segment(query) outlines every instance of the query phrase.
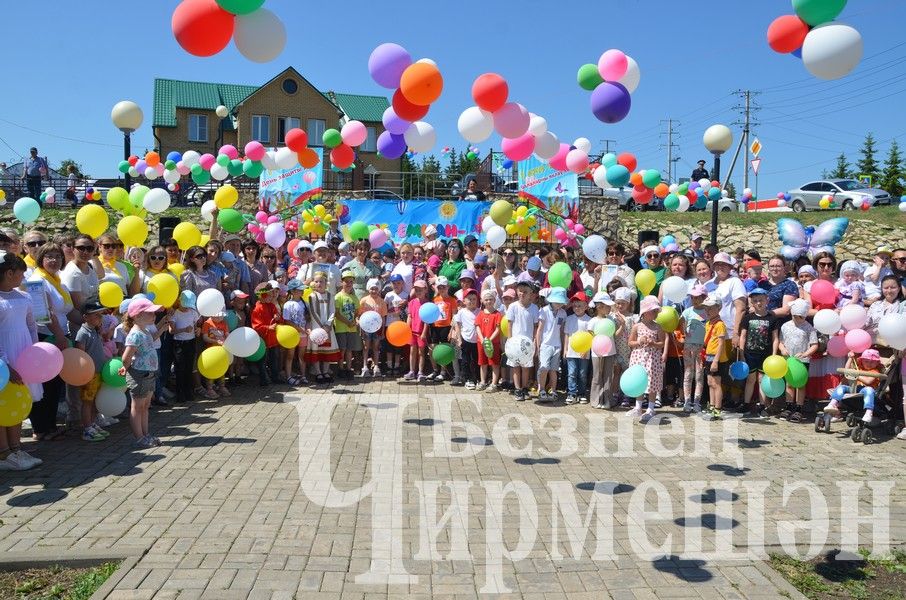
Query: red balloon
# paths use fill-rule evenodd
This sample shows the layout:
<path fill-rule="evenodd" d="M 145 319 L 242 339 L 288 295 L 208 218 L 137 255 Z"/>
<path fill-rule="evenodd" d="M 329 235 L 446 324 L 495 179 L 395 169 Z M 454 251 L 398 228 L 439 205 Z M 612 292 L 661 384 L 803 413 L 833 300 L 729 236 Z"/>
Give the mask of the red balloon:
<path fill-rule="evenodd" d="M 690 202 L 690 204 L 694 204 L 698 199 L 698 196 L 695 191 L 689 190 L 686 195 Z"/>
<path fill-rule="evenodd" d="M 832 306 L 836 303 L 837 295 L 837 291 L 831 282 L 824 280 L 816 280 L 811 283 L 810 294 L 813 305 L 817 307 L 818 304 Z"/>
<path fill-rule="evenodd" d="M 653 190 L 642 186 L 642 191 L 637 188 L 633 188 L 632 197 L 638 204 L 648 204 L 654 196 Z"/>
<path fill-rule="evenodd" d="M 713 187 L 720 188 L 721 186 L 720 182 L 719 182 L 715 180 L 711 182 L 711 186 Z"/>
<path fill-rule="evenodd" d="M 411 103 L 402 93 L 399 89 L 395 91 L 392 100 L 392 104 L 394 111 L 398 117 L 404 120 L 412 122 L 420 120 L 427 115 L 430 107 L 427 105 L 422 106 Z"/>
<path fill-rule="evenodd" d="M 290 241 L 287 246 L 287 251 L 290 256 L 291 257 L 295 256 L 295 251 L 301 241 L 301 240 L 297 238 Z M 294 222 L 291 221 L 286 223 L 285 228 L 287 229 L 291 229 L 290 224 Z"/>
<path fill-rule="evenodd" d="M 345 144 L 341 144 L 331 150 L 330 155 L 331 164 L 339 169 L 345 169 L 352 165 L 355 158 L 355 154 L 351 147 Z"/>
<path fill-rule="evenodd" d="M 637 161 L 636 157 L 632 154 L 628 152 L 625 152 L 618 155 L 617 159 L 617 163 L 625 167 L 630 171 L 635 171 L 637 165 Z"/>
<path fill-rule="evenodd" d="M 128 158 L 128 161 L 129 165 L 134 167 L 137 163 L 139 159 L 138 158 L 137 156 L 133 155 Z"/>
<path fill-rule="evenodd" d="M 171 21 L 171 28 L 178 43 L 185 51 L 196 56 L 204 57 L 216 54 L 225 48 L 233 37 L 236 16 L 224 10 L 217 4 L 216 0 L 183 0 L 174 10 Z"/>
<path fill-rule="evenodd" d="M 864 211 L 868 211 L 870 209 L 870 205 L 866 202 L 862 202 L 864 203 L 860 206 L 860 209 Z"/>
<path fill-rule="evenodd" d="M 494 73 L 486 73 L 475 79 L 472 88 L 472 95 L 475 102 L 478 107 L 484 110 L 492 113 L 498 110 L 507 102 L 508 96 L 508 85 L 505 79 L 499 75 Z"/>
<path fill-rule="evenodd" d="M 770 47 L 778 53 L 790 53 L 802 47 L 806 36 L 810 30 L 809 26 L 796 15 L 784 15 L 774 20 L 769 27 L 767 31 L 767 40 Z"/>
<path fill-rule="evenodd" d="M 306 148 L 308 144 L 308 138 L 307 134 L 304 130 L 297 128 L 293 128 L 286 133 L 285 140 L 286 146 L 296 153 L 300 152 Z"/>

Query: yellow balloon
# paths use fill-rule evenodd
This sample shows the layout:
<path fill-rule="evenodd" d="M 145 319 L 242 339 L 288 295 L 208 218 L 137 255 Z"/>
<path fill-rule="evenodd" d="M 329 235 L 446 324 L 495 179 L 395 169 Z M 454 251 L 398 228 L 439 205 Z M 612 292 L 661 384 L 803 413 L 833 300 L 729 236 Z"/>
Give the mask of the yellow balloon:
<path fill-rule="evenodd" d="M 645 295 L 649 295 L 656 285 L 656 277 L 654 272 L 649 269 L 642 269 L 636 274 L 635 279 L 636 286 L 643 296 Z"/>
<path fill-rule="evenodd" d="M 294 348 L 298 346 L 300 341 L 300 334 L 294 327 L 287 325 L 278 325 L 276 329 L 276 335 L 278 343 L 285 348 Z"/>
<path fill-rule="evenodd" d="M 520 206 L 516 209 L 515 216 L 520 217 L 524 217 L 527 211 L 527 207 L 523 205 L 521 206 Z"/>
<path fill-rule="evenodd" d="M 593 340 L 593 333 L 586 331 L 579 331 L 570 336 L 570 347 L 576 352 L 582 354 L 588 352 L 591 348 Z"/>
<path fill-rule="evenodd" d="M 821 208 L 826 209 L 830 207 L 830 202 L 826 199 L 822 198 L 819 202 L 820 209 Z"/>
<path fill-rule="evenodd" d="M 326 210 L 324 206 L 320 204 L 314 207 L 314 211 L 318 217 L 324 217 L 326 214 Z"/>
<path fill-rule="evenodd" d="M 311 221 L 305 220 L 303 223 L 302 228 L 304 233 L 311 233 L 314 229 L 314 225 Z"/>
<path fill-rule="evenodd" d="M 505 228 L 506 232 L 510 235 L 511 235 L 515 234 L 517 230 L 517 226 L 514 224 L 507 224 Z"/>
<path fill-rule="evenodd" d="M 198 244 L 198 245 L 203 247 L 207 245 L 207 244 L 210 240 L 211 239 L 209 234 L 205 234 L 203 233 L 200 237 Z"/>
<path fill-rule="evenodd" d="M 159 273 L 152 277 L 147 286 L 147 291 L 154 294 L 154 303 L 169 308 L 173 305 L 179 295 L 179 286 L 177 281 L 173 275 L 169 273 Z"/>
<path fill-rule="evenodd" d="M 126 216 L 121 219 L 117 227 L 117 233 L 121 241 L 128 246 L 141 247 L 148 237 L 148 227 L 144 220 L 137 216 Z"/>
<path fill-rule="evenodd" d="M 172 236 L 180 249 L 184 251 L 193 246 L 198 245 L 201 239 L 201 233 L 197 226 L 190 222 L 180 222 L 174 229 Z"/>
<path fill-rule="evenodd" d="M 0 189 L 0 200 L 5 199 L 6 195 L 6 194 L 5 190 Z"/>
<path fill-rule="evenodd" d="M 498 200 L 492 204 L 489 214 L 494 223 L 500 226 L 506 226 L 512 217 L 513 211 L 514 209 L 512 204 L 505 200 Z"/>
<path fill-rule="evenodd" d="M 221 346 L 211 346 L 203 351 L 200 355 L 197 362 L 199 373 L 204 377 L 208 379 L 219 379 L 225 374 L 230 364 L 230 354 Z"/>
<path fill-rule="evenodd" d="M 104 307 L 111 308 L 118 308 L 124 298 L 124 294 L 119 285 L 113 282 L 108 281 L 100 283 L 98 292 L 100 302 Z"/>
<path fill-rule="evenodd" d="M 5 427 L 12 427 L 20 424 L 28 417 L 32 403 L 32 398 L 27 385 L 10 382 L 0 391 L 0 426 Z"/>
<path fill-rule="evenodd" d="M 235 187 L 229 184 L 221 186 L 215 193 L 214 198 L 215 205 L 220 209 L 232 208 L 235 205 L 239 198 L 238 191 Z"/>
<path fill-rule="evenodd" d="M 118 187 L 114 187 L 109 190 L 107 194 L 107 202 L 110 207 L 117 211 L 123 211 L 127 206 L 131 206 L 128 193 L 125 189 Z"/>
<path fill-rule="evenodd" d="M 786 375 L 788 368 L 786 360 L 782 357 L 778 355 L 773 355 L 766 358 L 763 363 L 762 369 L 766 375 L 774 379 L 781 379 Z"/>
<path fill-rule="evenodd" d="M 508 319 L 504 316 L 501 320 L 500 326 L 502 334 L 506 337 L 510 337 L 510 328 Z"/>
<path fill-rule="evenodd" d="M 185 270 L 184 265 L 180 263 L 174 263 L 168 266 L 168 271 L 169 271 L 178 278 L 180 277 Z"/>
<path fill-rule="evenodd" d="M 674 307 L 670 306 L 666 306 L 661 308 L 659 313 L 655 320 L 664 332 L 669 333 L 675 331 L 679 323 L 679 315 Z"/>
<path fill-rule="evenodd" d="M 303 300 L 307 302 L 311 296 L 312 290 L 311 288 L 306 288 L 303 292 L 302 296 Z"/>
<path fill-rule="evenodd" d="M 106 231 L 109 225 L 109 218 L 106 212 L 101 206 L 95 205 L 85 205 L 77 211 L 76 220 L 76 225 L 79 232 L 97 238 Z"/>

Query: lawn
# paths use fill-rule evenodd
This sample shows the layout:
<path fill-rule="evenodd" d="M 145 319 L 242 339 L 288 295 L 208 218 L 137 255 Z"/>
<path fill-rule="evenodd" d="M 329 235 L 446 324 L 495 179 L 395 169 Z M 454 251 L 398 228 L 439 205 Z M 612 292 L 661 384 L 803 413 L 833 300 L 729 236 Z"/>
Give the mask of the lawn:
<path fill-rule="evenodd" d="M 805 225 L 817 225 L 826 220 L 835 217 L 847 217 L 856 222 L 873 223 L 888 225 L 906 225 L 906 213 L 900 212 L 897 206 L 873 208 L 867 211 L 811 211 L 797 214 L 790 212 L 774 212 L 750 213 L 728 212 L 719 214 L 719 223 L 744 226 L 770 224 L 783 217 L 795 218 Z M 659 222 L 686 228 L 706 229 L 710 226 L 711 212 L 688 212 L 684 213 L 651 211 L 652 212 L 621 212 L 620 217 L 623 221 L 644 223 Z"/>
<path fill-rule="evenodd" d="M 88 600 L 101 585 L 115 572 L 119 565 L 117 562 L 110 562 L 97 567 L 87 568 L 69 568 L 58 566 L 7 572 L 0 572 L 0 598 L 22 600 Z"/>
<path fill-rule="evenodd" d="M 906 600 L 906 551 L 896 549 L 890 556 L 883 558 L 869 558 L 868 552 L 861 552 L 860 560 L 849 561 L 835 560 L 833 553 L 808 561 L 801 561 L 782 555 L 773 555 L 770 560 L 771 566 L 804 595 L 812 600 L 832 600 L 843 599 L 866 600 Z"/>

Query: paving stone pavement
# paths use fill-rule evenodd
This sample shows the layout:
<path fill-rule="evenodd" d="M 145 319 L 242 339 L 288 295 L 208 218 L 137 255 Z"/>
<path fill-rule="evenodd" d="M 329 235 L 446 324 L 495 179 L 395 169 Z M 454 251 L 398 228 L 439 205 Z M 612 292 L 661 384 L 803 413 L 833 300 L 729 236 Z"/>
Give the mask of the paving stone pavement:
<path fill-rule="evenodd" d="M 160 449 L 133 450 L 125 422 L 114 427 L 107 443 L 86 443 L 74 439 L 26 446 L 46 464 L 27 473 L 0 472 L 0 556 L 11 558 L 92 554 L 141 557 L 105 597 L 111 600 L 159 598 L 472 598 L 476 597 L 633 599 L 656 598 L 802 598 L 762 562 L 770 552 L 805 552 L 811 539 L 815 553 L 850 544 L 882 550 L 884 538 L 897 546 L 906 542 L 903 445 L 893 439 L 868 447 L 841 437 L 842 423 L 832 435 L 815 434 L 812 427 L 770 420 L 707 420 L 666 410 L 659 424 L 639 425 L 621 414 L 579 406 L 520 404 L 504 393 L 485 395 L 443 385 L 408 385 L 385 381 L 335 386 L 331 389 L 240 388 L 232 398 L 153 411 L 152 427 L 165 443 Z M 876 528 L 868 521 L 874 508 L 880 517 Z"/>

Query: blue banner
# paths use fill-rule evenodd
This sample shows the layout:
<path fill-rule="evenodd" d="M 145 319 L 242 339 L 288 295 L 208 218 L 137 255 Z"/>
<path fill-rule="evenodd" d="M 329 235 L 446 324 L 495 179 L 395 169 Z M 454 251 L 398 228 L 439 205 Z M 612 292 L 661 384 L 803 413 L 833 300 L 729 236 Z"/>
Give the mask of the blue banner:
<path fill-rule="evenodd" d="M 315 198 L 319 197 L 322 191 L 323 179 L 323 148 L 311 148 L 317 153 L 319 160 L 317 165 L 312 168 L 307 169 L 297 164 L 294 168 L 283 170 L 263 170 L 259 180 L 259 205 L 262 210 L 273 213 Z"/>
<path fill-rule="evenodd" d="M 532 156 L 518 163 L 518 183 L 520 196 L 531 203 L 542 207 L 559 202 L 565 204 L 577 201 L 579 196 L 577 174 L 570 172 L 561 172 Z"/>
<path fill-rule="evenodd" d="M 463 237 L 468 234 L 475 234 L 483 244 L 484 235 L 481 231 L 481 221 L 489 213 L 491 202 L 477 202 L 426 200 L 397 201 L 389 200 L 342 200 L 343 204 L 349 208 L 348 221 L 344 229 L 344 235 L 349 223 L 357 221 L 387 229 L 395 243 L 422 241 L 424 229 L 429 225 L 435 226 L 441 238 Z"/>

